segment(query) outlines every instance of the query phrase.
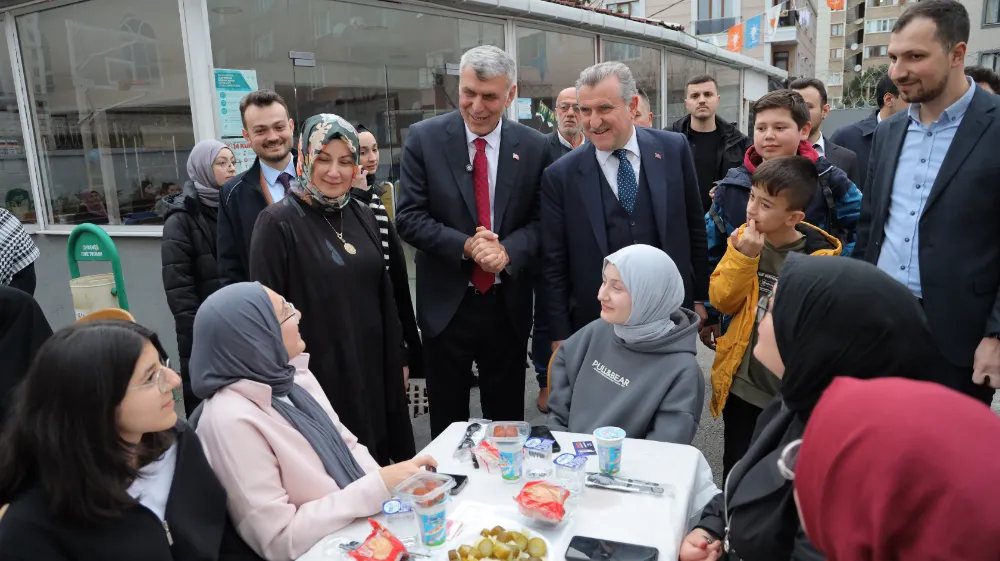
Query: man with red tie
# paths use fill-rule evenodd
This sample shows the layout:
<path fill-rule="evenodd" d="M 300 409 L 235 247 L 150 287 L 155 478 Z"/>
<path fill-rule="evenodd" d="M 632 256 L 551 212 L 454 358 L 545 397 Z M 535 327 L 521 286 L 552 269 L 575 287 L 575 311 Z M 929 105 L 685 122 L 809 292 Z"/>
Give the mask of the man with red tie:
<path fill-rule="evenodd" d="M 523 420 L 527 342 L 532 320 L 532 266 L 540 250 L 538 211 L 541 175 L 551 160 L 545 135 L 502 117 L 516 96 L 515 63 L 502 49 L 484 45 L 465 52 L 460 63 L 459 110 L 411 126 L 402 157 L 396 221 L 399 236 L 416 249 L 417 321 L 422 331 L 432 436 L 437 436 L 453 422 L 468 420 L 470 414 L 468 373 L 474 360 L 478 366 L 483 415 L 494 420 Z"/>

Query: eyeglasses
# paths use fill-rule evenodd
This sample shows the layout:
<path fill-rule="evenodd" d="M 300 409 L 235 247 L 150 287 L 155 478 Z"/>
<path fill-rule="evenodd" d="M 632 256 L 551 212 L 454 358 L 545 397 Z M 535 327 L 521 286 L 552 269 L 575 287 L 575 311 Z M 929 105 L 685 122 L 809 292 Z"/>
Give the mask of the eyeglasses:
<path fill-rule="evenodd" d="M 779 456 L 777 463 L 779 471 L 784 478 L 790 481 L 794 481 L 795 477 L 795 468 L 800 447 L 802 443 L 802 439 L 797 439 L 786 445 Z"/>
<path fill-rule="evenodd" d="M 221 160 L 220 161 L 216 161 L 213 165 L 220 168 L 225 169 L 231 167 L 236 168 L 236 160 Z"/>
<path fill-rule="evenodd" d="M 279 321 L 279 326 L 283 324 L 297 315 L 297 311 L 294 305 L 286 300 L 282 299 L 283 308 L 286 312 L 286 316 Z"/>
<path fill-rule="evenodd" d="M 576 113 L 580 112 L 580 105 L 564 103 L 556 106 L 557 110 L 561 112 L 568 112 L 572 111 L 572 112 Z"/>
<path fill-rule="evenodd" d="M 165 372 L 166 370 L 170 369 L 170 363 L 169 358 L 161 359 L 161 366 L 154 375 L 150 382 L 143 384 L 129 387 L 128 391 L 148 388 L 156 385 L 161 394 L 169 393 L 171 390 L 168 377 Z"/>

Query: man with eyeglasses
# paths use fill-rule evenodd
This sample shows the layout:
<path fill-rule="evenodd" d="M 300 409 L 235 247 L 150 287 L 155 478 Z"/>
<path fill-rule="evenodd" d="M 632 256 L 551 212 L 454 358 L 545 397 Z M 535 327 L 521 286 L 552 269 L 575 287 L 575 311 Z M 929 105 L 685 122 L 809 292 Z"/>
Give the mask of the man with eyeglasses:
<path fill-rule="evenodd" d="M 586 140 L 582 131 L 576 88 L 571 86 L 561 91 L 556 100 L 556 111 L 557 129 L 548 135 L 550 151 L 552 161 L 556 160 L 583 144 Z"/>

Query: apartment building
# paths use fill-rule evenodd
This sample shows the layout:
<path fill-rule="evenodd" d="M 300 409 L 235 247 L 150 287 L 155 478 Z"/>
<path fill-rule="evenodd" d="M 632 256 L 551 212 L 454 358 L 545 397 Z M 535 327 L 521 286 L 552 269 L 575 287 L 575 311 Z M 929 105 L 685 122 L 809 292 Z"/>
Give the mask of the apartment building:
<path fill-rule="evenodd" d="M 890 62 L 887 55 L 890 33 L 897 19 L 907 7 L 907 0 L 846 0 L 844 10 L 831 10 L 823 1 L 817 20 L 817 50 L 819 54 L 816 76 L 827 84 L 831 104 L 834 108 L 857 107 L 872 99 L 871 93 Z M 1000 0 L 962 0 L 970 15 L 971 30 L 966 65 L 983 65 L 1000 72 Z"/>
<path fill-rule="evenodd" d="M 641 4 L 643 17 L 682 25 L 688 33 L 723 48 L 727 45 L 727 29 L 761 14 L 769 7 L 782 3 L 782 0 L 641 0 L 634 2 L 624 2 L 613 5 L 628 4 L 636 8 Z M 761 41 L 760 45 L 751 49 L 745 49 L 742 54 L 787 71 L 790 76 L 815 76 L 817 57 L 816 37 L 818 9 L 826 0 L 786 0 L 779 18 L 777 34 L 772 42 Z"/>

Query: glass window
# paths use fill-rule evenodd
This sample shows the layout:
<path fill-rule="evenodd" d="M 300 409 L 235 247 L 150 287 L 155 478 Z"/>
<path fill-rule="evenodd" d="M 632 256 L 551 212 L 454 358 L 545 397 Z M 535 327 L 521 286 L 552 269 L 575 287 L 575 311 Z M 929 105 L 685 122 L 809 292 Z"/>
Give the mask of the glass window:
<path fill-rule="evenodd" d="M 93 0 L 20 16 L 16 20 L 35 125 L 44 196 L 48 204 L 48 219 L 55 224 L 93 223 L 135 225 L 163 223 L 157 212 L 157 202 L 166 194 L 176 192 L 187 179 L 186 162 L 194 140 L 178 6 L 175 2 L 112 0 Z"/>
<path fill-rule="evenodd" d="M 626 64 L 631 70 L 639 88 L 648 96 L 653 117 L 653 127 L 662 128 L 662 111 L 660 105 L 661 63 L 662 53 L 660 49 L 609 40 L 602 40 L 602 46 L 601 61 L 617 61 Z"/>
<path fill-rule="evenodd" d="M 887 56 L 887 45 L 881 45 L 879 46 L 871 46 L 865 47 L 865 58 L 878 57 L 883 57 Z"/>
<path fill-rule="evenodd" d="M 595 63 L 595 38 L 517 26 L 516 31 L 517 46 L 518 86 L 517 98 L 530 100 L 530 118 L 519 118 L 520 123 L 546 133 L 555 129 L 555 100 L 563 89 L 574 86 L 581 71 Z"/>
<path fill-rule="evenodd" d="M 706 61 L 674 53 L 667 52 L 667 84 L 668 92 L 666 118 L 663 125 L 668 128 L 676 121 L 687 114 L 684 102 L 686 94 L 686 83 L 692 78 L 699 75 L 706 74 L 707 68 Z"/>
<path fill-rule="evenodd" d="M 831 27 L 831 36 L 843 36 L 845 29 L 845 24 L 832 24 Z"/>
<path fill-rule="evenodd" d="M 870 20 L 866 22 L 865 29 L 867 33 L 880 33 L 891 32 L 897 18 L 885 18 L 883 19 Z"/>
<path fill-rule="evenodd" d="M 23 223 L 37 223 L 35 204 L 32 197 L 24 141 L 15 90 L 15 83 L 10 63 L 7 39 L 5 34 L 0 34 L 0 55 L 3 59 L 0 63 L 0 176 L 4 177 L 0 185 L 0 203 Z M 4 21 L 0 16 L 0 25 Z"/>
<path fill-rule="evenodd" d="M 830 59 L 838 60 L 843 58 L 843 48 L 835 48 L 830 50 Z"/>
<path fill-rule="evenodd" d="M 1000 24 L 1000 0 L 987 0 L 985 7 L 984 14 L 983 25 L 989 25 Z"/>
<path fill-rule="evenodd" d="M 778 68 L 786 71 L 787 73 L 789 66 L 789 51 L 775 51 L 773 54 L 773 65 Z"/>
<path fill-rule="evenodd" d="M 991 69 L 995 72 L 1000 72 L 1000 52 L 993 52 L 989 53 L 982 53 L 980 59 L 980 65 Z"/>
<path fill-rule="evenodd" d="M 715 78 L 718 83 L 720 100 L 717 115 L 726 122 L 734 123 L 739 121 L 739 113 L 742 102 L 742 95 L 740 85 L 740 70 L 709 62 L 707 66 L 707 73 Z"/>
<path fill-rule="evenodd" d="M 838 86 L 842 85 L 843 79 L 843 73 L 829 73 L 827 85 L 830 86 Z"/>

